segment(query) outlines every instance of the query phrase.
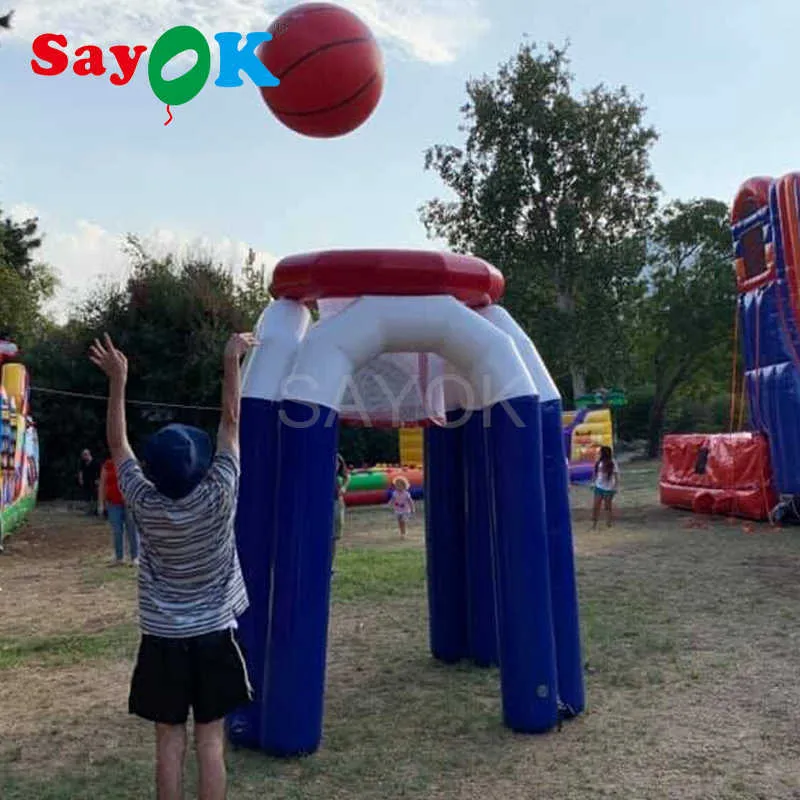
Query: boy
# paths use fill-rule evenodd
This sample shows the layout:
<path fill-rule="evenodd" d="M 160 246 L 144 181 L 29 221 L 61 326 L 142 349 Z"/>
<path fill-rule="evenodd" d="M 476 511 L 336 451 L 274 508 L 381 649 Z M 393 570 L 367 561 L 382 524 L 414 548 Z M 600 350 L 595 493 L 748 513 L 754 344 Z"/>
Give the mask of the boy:
<path fill-rule="evenodd" d="M 128 361 L 106 334 L 104 345 L 96 340 L 89 357 L 108 377 L 110 385 L 107 420 L 108 445 L 117 471 L 120 489 L 140 533 L 139 611 L 142 638 L 131 685 L 129 712 L 155 723 L 157 800 L 183 800 L 183 774 L 187 743 L 186 725 L 190 707 L 194 716 L 200 800 L 224 800 L 226 793 L 226 771 L 224 759 L 224 719 L 228 713 L 253 699 L 245 663 L 235 636 L 236 620 L 249 605 L 235 546 L 234 526 L 239 476 L 240 359 L 255 342 L 252 334 L 234 334 L 225 348 L 221 414 L 216 453 L 212 459 L 212 442 L 205 432 L 182 425 L 168 425 L 149 439 L 144 449 L 146 476 L 131 450 L 126 433 L 125 394 Z"/>

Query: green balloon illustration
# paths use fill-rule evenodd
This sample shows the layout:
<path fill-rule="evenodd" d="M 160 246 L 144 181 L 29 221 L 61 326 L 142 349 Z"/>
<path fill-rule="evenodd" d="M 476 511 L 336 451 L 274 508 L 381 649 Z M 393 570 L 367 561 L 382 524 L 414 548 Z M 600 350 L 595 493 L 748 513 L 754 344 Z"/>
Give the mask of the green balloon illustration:
<path fill-rule="evenodd" d="M 175 106 L 187 103 L 199 93 L 207 81 L 211 67 L 211 55 L 208 43 L 204 35 L 193 26 L 177 26 L 166 31 L 155 43 L 151 51 L 148 62 L 148 75 L 151 87 L 157 98 L 167 105 Z M 163 68 L 174 57 L 186 51 L 194 51 L 197 55 L 197 62 L 188 72 L 174 79 L 166 80 L 162 77 Z"/>

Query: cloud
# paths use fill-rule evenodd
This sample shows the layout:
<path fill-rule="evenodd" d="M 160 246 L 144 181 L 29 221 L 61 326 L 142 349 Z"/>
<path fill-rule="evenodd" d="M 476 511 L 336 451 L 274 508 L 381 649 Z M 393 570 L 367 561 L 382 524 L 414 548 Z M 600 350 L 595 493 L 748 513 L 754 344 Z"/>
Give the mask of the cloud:
<path fill-rule="evenodd" d="M 43 246 L 37 257 L 56 269 L 61 283 L 57 294 L 47 310 L 57 320 L 63 323 L 71 309 L 84 300 L 99 285 L 123 282 L 129 273 L 130 259 L 124 249 L 125 238 L 123 234 L 110 232 L 94 222 L 80 220 L 66 228 L 51 223 L 46 216 L 25 203 L 13 206 L 8 213 L 12 219 L 19 221 L 38 216 L 45 236 Z M 155 229 L 140 238 L 147 252 L 158 258 L 172 253 L 180 258 L 195 255 L 207 255 L 230 270 L 238 277 L 251 249 L 247 244 L 227 238 L 215 240 L 189 232 Z M 256 251 L 256 264 L 264 264 L 267 277 L 277 261 L 276 256 L 264 251 Z"/>
<path fill-rule="evenodd" d="M 63 33 L 76 44 L 90 42 L 104 45 L 119 43 L 151 45 L 163 31 L 179 24 L 191 24 L 208 36 L 220 31 L 234 30 L 242 32 L 265 29 L 275 16 L 293 4 L 277 0 L 265 3 L 261 0 L 138 0 L 133 4 L 117 0 L 32 0 L 17 11 L 10 35 L 29 42 L 42 32 Z M 480 37 L 488 28 L 488 22 L 481 10 L 480 0 L 339 0 L 340 4 L 357 13 L 372 29 L 378 38 L 416 59 L 430 63 L 445 63 L 453 61 L 462 49 Z"/>

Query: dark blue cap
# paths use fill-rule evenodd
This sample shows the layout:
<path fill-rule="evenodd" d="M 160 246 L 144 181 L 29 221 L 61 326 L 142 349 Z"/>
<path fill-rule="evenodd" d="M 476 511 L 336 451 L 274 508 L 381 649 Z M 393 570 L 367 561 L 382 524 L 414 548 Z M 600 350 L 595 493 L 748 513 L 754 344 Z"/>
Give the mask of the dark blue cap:
<path fill-rule="evenodd" d="M 172 424 L 163 428 L 149 438 L 146 442 L 143 455 L 148 476 L 160 493 L 175 500 L 185 497 L 193 491 L 208 471 L 212 458 L 212 440 L 206 432 L 197 428 L 179 424 Z"/>

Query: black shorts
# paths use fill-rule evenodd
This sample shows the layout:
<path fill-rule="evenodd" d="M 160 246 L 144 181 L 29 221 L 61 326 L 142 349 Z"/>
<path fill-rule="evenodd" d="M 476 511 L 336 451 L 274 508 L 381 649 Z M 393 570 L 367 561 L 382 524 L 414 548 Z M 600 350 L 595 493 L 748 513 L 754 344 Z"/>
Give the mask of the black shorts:
<path fill-rule="evenodd" d="M 190 707 L 196 723 L 207 724 L 224 718 L 231 712 L 249 703 L 252 699 L 252 692 L 243 655 L 232 628 L 196 637 L 177 639 L 143 635 L 132 679 L 129 701 L 129 712 L 150 721 L 163 724 L 176 725 L 187 723 Z"/>

